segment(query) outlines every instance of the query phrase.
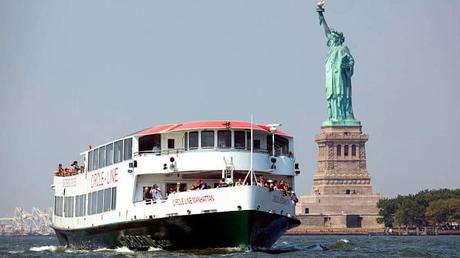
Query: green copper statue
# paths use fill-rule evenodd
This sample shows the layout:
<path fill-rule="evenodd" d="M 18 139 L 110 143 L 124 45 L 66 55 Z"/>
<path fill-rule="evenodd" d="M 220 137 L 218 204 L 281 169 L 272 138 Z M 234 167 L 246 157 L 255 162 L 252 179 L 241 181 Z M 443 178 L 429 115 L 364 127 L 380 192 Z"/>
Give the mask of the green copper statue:
<path fill-rule="evenodd" d="M 328 55 L 325 67 L 326 71 L 326 94 L 328 105 L 328 120 L 324 121 L 322 126 L 346 125 L 360 125 L 359 121 L 355 120 L 352 109 L 351 78 L 353 74 L 354 60 L 347 46 L 343 45 L 345 39 L 342 33 L 330 29 L 327 24 L 323 14 L 324 10 L 324 0 L 321 0 L 318 4 L 317 10 L 319 17 L 320 25 L 323 25 L 327 41 L 327 45 L 329 49 Z"/>

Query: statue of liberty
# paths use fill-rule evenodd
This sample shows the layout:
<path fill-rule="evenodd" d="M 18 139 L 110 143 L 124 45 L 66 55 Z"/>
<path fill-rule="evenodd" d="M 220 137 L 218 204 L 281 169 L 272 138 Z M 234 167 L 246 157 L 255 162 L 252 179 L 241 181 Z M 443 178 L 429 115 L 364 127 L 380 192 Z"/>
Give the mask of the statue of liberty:
<path fill-rule="evenodd" d="M 355 120 L 353 113 L 352 107 L 351 78 L 353 74 L 354 60 L 347 46 L 343 44 L 345 40 L 343 33 L 330 29 L 327 24 L 323 14 L 324 10 L 324 0 L 319 1 L 317 10 L 319 17 L 320 24 L 324 27 L 325 34 L 327 39 L 327 45 L 329 50 L 325 67 L 326 77 L 326 94 L 328 105 L 328 120 L 323 122 L 323 126 L 338 125 L 360 125 L 359 121 Z"/>

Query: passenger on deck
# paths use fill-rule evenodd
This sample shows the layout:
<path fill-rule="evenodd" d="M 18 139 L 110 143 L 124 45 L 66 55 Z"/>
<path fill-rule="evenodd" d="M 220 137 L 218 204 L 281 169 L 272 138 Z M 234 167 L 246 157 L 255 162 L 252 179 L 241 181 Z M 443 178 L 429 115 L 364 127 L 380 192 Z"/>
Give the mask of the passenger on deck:
<path fill-rule="evenodd" d="M 208 188 L 208 184 L 200 179 L 196 179 L 196 183 L 198 184 L 197 189 L 202 190 L 203 190 Z"/>
<path fill-rule="evenodd" d="M 288 187 L 287 183 L 285 186 L 284 184 L 284 189 L 282 191 L 284 195 L 289 195 L 290 191 L 289 192 L 289 188 L 292 189 L 292 187 Z"/>
<path fill-rule="evenodd" d="M 162 200 L 163 198 L 161 191 L 158 185 L 154 185 L 152 189 L 153 193 L 153 200 L 156 201 Z"/>
<path fill-rule="evenodd" d="M 239 186 L 243 185 L 242 179 L 240 178 L 238 178 L 237 183 L 236 181 L 235 186 Z"/>
<path fill-rule="evenodd" d="M 55 173 L 56 176 L 63 176 L 64 174 L 64 167 L 63 169 L 62 164 L 58 164 L 58 166 Z"/>
<path fill-rule="evenodd" d="M 292 187 L 289 187 L 288 190 L 288 194 L 291 198 L 291 199 L 294 203 L 295 204 L 299 201 L 294 191 L 293 191 Z"/>
<path fill-rule="evenodd" d="M 70 168 L 72 174 L 77 174 L 80 169 L 80 168 L 77 161 L 73 161 Z"/>
<path fill-rule="evenodd" d="M 158 146 L 154 146 L 152 150 L 153 153 L 159 155 L 161 154 L 161 148 Z"/>
<path fill-rule="evenodd" d="M 269 187 L 269 191 L 274 191 L 275 187 L 275 181 L 271 180 L 268 180 L 267 182 L 269 186 L 268 189 Z"/>
<path fill-rule="evenodd" d="M 260 187 L 264 187 L 265 183 L 265 180 L 263 176 L 259 176 L 259 179 L 257 185 Z"/>
<path fill-rule="evenodd" d="M 168 198 L 170 194 L 172 194 L 176 193 L 176 191 L 174 187 L 169 187 L 169 188 L 166 194 L 167 194 Z"/>
<path fill-rule="evenodd" d="M 276 185 L 276 190 L 280 191 L 284 191 L 284 188 L 286 184 L 285 184 L 284 180 L 280 180 Z"/>
<path fill-rule="evenodd" d="M 180 185 L 181 185 L 180 182 L 177 182 L 176 187 L 176 192 L 181 192 Z"/>
<path fill-rule="evenodd" d="M 222 178 L 219 182 L 218 186 L 219 188 L 222 187 L 228 187 L 228 184 L 226 183 L 224 178 Z"/>
<path fill-rule="evenodd" d="M 151 190 L 150 187 L 144 187 L 144 200 L 151 200 L 152 198 Z"/>

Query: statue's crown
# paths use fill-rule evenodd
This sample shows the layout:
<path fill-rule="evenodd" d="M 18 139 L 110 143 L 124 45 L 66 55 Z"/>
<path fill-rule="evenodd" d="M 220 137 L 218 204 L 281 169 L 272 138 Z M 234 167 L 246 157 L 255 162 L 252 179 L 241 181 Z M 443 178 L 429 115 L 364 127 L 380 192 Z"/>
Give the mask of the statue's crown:
<path fill-rule="evenodd" d="M 345 40 L 344 36 L 342 32 L 339 32 L 335 30 L 331 30 L 331 34 L 333 34 L 333 36 L 337 37 L 342 44 Z"/>

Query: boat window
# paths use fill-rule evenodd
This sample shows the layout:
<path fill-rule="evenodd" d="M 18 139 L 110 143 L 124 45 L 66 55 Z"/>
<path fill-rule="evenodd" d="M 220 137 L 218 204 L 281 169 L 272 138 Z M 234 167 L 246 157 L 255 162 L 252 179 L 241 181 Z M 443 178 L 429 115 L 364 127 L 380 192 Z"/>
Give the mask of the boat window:
<path fill-rule="evenodd" d="M 223 148 L 230 148 L 231 146 L 231 131 L 227 130 L 219 130 L 218 133 L 218 147 Z"/>
<path fill-rule="evenodd" d="M 240 149 L 244 149 L 246 148 L 245 133 L 244 131 L 235 131 L 234 134 L 234 140 L 235 148 Z"/>
<path fill-rule="evenodd" d="M 82 212 L 82 216 L 85 216 L 86 214 L 86 207 L 87 207 L 86 205 L 87 199 L 86 195 L 83 195 L 83 205 L 82 203 L 83 208 Z"/>
<path fill-rule="evenodd" d="M 91 214 L 95 214 L 97 211 L 97 192 L 92 192 L 91 201 L 92 201 L 91 206 L 91 210 L 92 210 Z"/>
<path fill-rule="evenodd" d="M 93 163 L 93 151 L 89 151 L 88 154 L 88 171 L 92 171 L 93 170 L 93 166 L 92 161 Z"/>
<path fill-rule="evenodd" d="M 352 156 L 356 156 L 356 145 L 352 145 L 352 149 L 351 147 L 352 151 L 350 152 L 352 152 Z"/>
<path fill-rule="evenodd" d="M 272 134 L 268 134 L 266 137 L 267 141 L 267 149 L 270 154 L 275 155 L 275 153 L 273 153 L 272 154 L 273 148 L 273 136 Z M 275 151 L 276 153 L 277 149 L 275 147 Z"/>
<path fill-rule="evenodd" d="M 105 146 L 99 148 L 99 168 L 101 168 L 105 167 Z"/>
<path fill-rule="evenodd" d="M 85 216 L 86 208 L 86 195 L 84 194 L 82 195 L 77 196 L 76 203 L 76 216 Z"/>
<path fill-rule="evenodd" d="M 53 197 L 55 198 L 54 203 L 54 214 L 57 215 L 59 214 L 57 214 L 58 206 L 58 197 L 57 196 Z"/>
<path fill-rule="evenodd" d="M 341 145 L 337 145 L 336 148 L 337 156 L 341 156 L 341 152 L 342 146 Z"/>
<path fill-rule="evenodd" d="M 246 137 L 247 135 L 246 139 L 247 145 L 247 149 L 250 150 L 251 150 L 251 132 L 247 132 Z"/>
<path fill-rule="evenodd" d="M 108 188 L 104 190 L 104 203 L 103 207 L 104 206 L 103 210 L 104 212 L 109 211 L 110 211 L 111 207 L 111 195 L 112 195 L 111 191 L 112 189 L 110 188 Z"/>
<path fill-rule="evenodd" d="M 274 146 L 274 151 L 275 151 L 274 155 L 277 156 L 285 155 L 289 153 L 289 140 L 281 136 L 277 135 L 275 135 L 274 138 L 275 141 Z M 267 150 L 271 153 L 272 153 L 273 147 L 273 134 L 269 134 L 268 136 L 267 134 Z"/>
<path fill-rule="evenodd" d="M 260 139 L 255 139 L 256 135 L 254 131 L 253 136 L 253 146 L 255 150 L 260 149 L 261 147 L 261 143 Z M 249 131 L 247 134 L 247 142 L 248 150 L 252 149 L 251 148 L 251 134 Z"/>
<path fill-rule="evenodd" d="M 189 135 L 189 145 L 190 149 L 194 149 L 198 148 L 198 132 L 190 132 Z"/>
<path fill-rule="evenodd" d="M 75 197 L 65 197 L 64 202 L 64 213 L 65 217 L 73 217 L 74 198 Z"/>
<path fill-rule="evenodd" d="M 175 139 L 168 139 L 168 149 L 175 149 Z"/>
<path fill-rule="evenodd" d="M 204 148 L 210 148 L 214 147 L 214 131 L 202 131 L 201 134 L 201 147 Z"/>
<path fill-rule="evenodd" d="M 289 153 L 289 141 L 287 138 L 277 135 L 275 135 L 275 149 L 276 155 L 285 155 Z"/>
<path fill-rule="evenodd" d="M 75 197 L 75 217 L 81 216 L 80 215 L 80 201 L 81 197 L 80 199 L 81 196 L 79 195 Z"/>
<path fill-rule="evenodd" d="M 118 140 L 120 141 L 115 142 L 114 147 L 114 163 L 118 163 L 122 161 L 123 145 L 123 140 Z"/>
<path fill-rule="evenodd" d="M 124 160 L 130 160 L 132 157 L 132 138 L 129 138 L 124 140 Z"/>
<path fill-rule="evenodd" d="M 87 211 L 88 209 L 88 215 L 91 215 L 92 213 L 92 209 L 91 204 L 92 206 L 92 201 L 91 196 L 92 198 L 92 193 L 88 193 L 88 206 Z"/>
<path fill-rule="evenodd" d="M 59 196 L 55 196 L 55 215 L 58 216 L 62 216 L 63 201 L 63 197 Z"/>
<path fill-rule="evenodd" d="M 189 133 L 185 132 L 184 137 L 184 149 L 187 150 L 188 148 L 188 134 Z"/>
<path fill-rule="evenodd" d="M 114 210 L 116 209 L 116 202 L 117 192 L 117 188 L 115 187 L 113 187 L 111 193 L 112 194 L 111 198 L 112 196 L 111 201 L 111 209 Z"/>
<path fill-rule="evenodd" d="M 254 143 L 253 144 L 254 150 L 257 150 L 261 148 L 261 143 L 259 139 L 255 140 L 257 139 L 254 139 Z"/>
<path fill-rule="evenodd" d="M 99 157 L 98 152 L 99 154 L 99 149 L 95 149 L 94 151 L 93 149 L 93 170 L 97 170 L 99 168 L 98 165 Z"/>
<path fill-rule="evenodd" d="M 348 156 L 349 150 L 349 146 L 348 145 L 344 145 L 344 156 Z"/>
<path fill-rule="evenodd" d="M 97 211 L 95 212 L 100 213 L 103 211 L 104 199 L 104 190 L 99 190 L 97 193 Z"/>
<path fill-rule="evenodd" d="M 112 142 L 111 144 L 106 145 L 106 165 L 108 166 L 113 164 L 113 150 L 114 146 Z"/>
<path fill-rule="evenodd" d="M 150 152 L 158 150 L 158 152 L 161 148 L 161 135 L 159 134 L 152 134 L 154 135 L 149 135 L 143 136 L 139 138 L 139 152 Z"/>

